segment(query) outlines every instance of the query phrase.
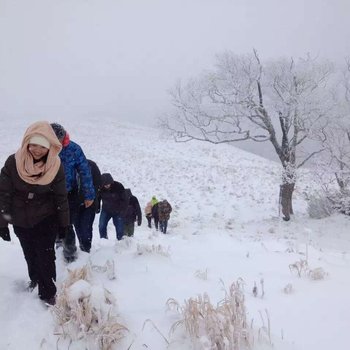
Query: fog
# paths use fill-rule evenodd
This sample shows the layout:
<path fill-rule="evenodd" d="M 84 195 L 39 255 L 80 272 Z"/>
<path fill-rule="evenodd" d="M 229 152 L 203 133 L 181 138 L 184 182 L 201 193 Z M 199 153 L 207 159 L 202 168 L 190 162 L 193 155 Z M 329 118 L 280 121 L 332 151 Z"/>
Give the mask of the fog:
<path fill-rule="evenodd" d="M 0 0 L 0 122 L 10 118 L 61 120 L 67 118 L 90 116 L 101 118 L 105 116 L 153 126 L 157 117 L 166 110 L 169 103 L 168 91 L 178 79 L 185 80 L 211 65 L 216 54 L 225 50 L 231 50 L 237 53 L 248 53 L 255 47 L 263 59 L 280 56 L 297 57 L 309 53 L 339 61 L 350 53 L 350 23 L 348 19 L 350 4 L 347 0 L 134 0 Z"/>

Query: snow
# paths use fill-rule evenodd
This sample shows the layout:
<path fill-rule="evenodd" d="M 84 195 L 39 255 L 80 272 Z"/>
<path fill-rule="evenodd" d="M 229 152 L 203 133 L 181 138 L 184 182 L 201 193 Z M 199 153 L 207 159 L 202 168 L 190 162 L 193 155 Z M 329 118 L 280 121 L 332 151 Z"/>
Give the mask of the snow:
<path fill-rule="evenodd" d="M 179 144 L 167 139 L 159 130 L 109 120 L 109 119 L 61 120 L 73 139 L 82 146 L 87 157 L 96 161 L 102 172 L 111 172 L 114 178 L 132 190 L 143 208 L 153 195 L 168 199 L 173 208 L 167 235 L 148 228 L 144 217 L 142 226 L 135 228 L 135 237 L 116 241 L 112 222 L 108 226 L 110 240 L 100 240 L 98 232 L 98 215 L 95 220 L 93 244 L 91 254 L 79 251 L 78 261 L 68 265 L 64 263 L 61 249 L 56 250 L 57 280 L 58 292 L 61 292 L 70 270 L 81 268 L 87 264 L 91 267 L 91 278 L 87 281 L 79 280 L 69 288 L 72 301 L 92 294 L 95 307 L 103 301 L 103 290 L 107 290 L 115 297 L 118 321 L 130 330 L 115 349 L 193 349 L 188 337 L 181 331 L 169 334 L 172 325 L 180 319 L 180 315 L 167 309 L 166 302 L 173 297 L 181 306 L 186 299 L 207 293 L 214 305 L 220 301 L 231 284 L 241 278 L 244 282 L 245 299 L 249 321 L 257 332 L 262 330 L 268 312 L 271 324 L 271 339 L 276 350 L 347 349 L 349 345 L 350 303 L 349 269 L 350 265 L 350 221 L 348 217 L 339 215 L 317 220 L 308 218 L 303 192 L 314 186 L 307 171 L 301 174 L 295 192 L 295 214 L 290 222 L 283 222 L 278 214 L 279 165 L 229 145 L 214 145 L 196 142 Z M 97 349 L 97 343 L 76 338 L 71 344 L 62 335 L 54 317 L 53 309 L 47 307 L 37 298 L 37 290 L 26 292 L 27 271 L 20 245 L 11 228 L 12 242 L 0 241 L 0 349 L 93 349 Z M 0 132 L 1 164 L 18 147 L 27 124 L 8 120 Z M 305 272 L 299 277 L 291 265 L 306 258 L 310 269 L 322 268 L 326 274 L 323 279 L 313 280 Z M 253 349 L 267 349 L 271 347 L 256 335 Z M 259 290 L 256 298 L 252 293 L 254 282 Z M 289 285 L 289 293 L 283 291 Z"/>

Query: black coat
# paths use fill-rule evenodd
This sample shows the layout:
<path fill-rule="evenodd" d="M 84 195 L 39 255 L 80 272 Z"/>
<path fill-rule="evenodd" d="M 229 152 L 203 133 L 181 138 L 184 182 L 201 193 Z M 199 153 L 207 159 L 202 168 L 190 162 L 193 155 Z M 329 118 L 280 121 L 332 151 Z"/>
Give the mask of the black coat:
<path fill-rule="evenodd" d="M 135 222 L 137 219 L 138 226 L 140 226 L 142 222 L 142 214 L 140 205 L 138 199 L 133 195 L 131 193 L 128 208 L 125 217 L 125 223 L 127 224 L 131 224 Z"/>
<path fill-rule="evenodd" d="M 93 204 L 95 210 L 99 209 L 99 202 L 96 198 L 97 198 L 98 191 L 101 186 L 102 183 L 101 178 L 101 173 L 96 163 L 88 158 L 87 162 L 88 161 L 90 168 L 93 181 L 93 184 L 95 191 L 96 196 Z M 83 205 L 85 197 L 84 196 L 83 190 L 80 185 L 79 193 L 79 197 L 80 205 Z"/>
<path fill-rule="evenodd" d="M 158 207 L 159 202 L 158 202 L 152 206 L 152 217 L 156 220 L 160 219 L 159 218 Z"/>
<path fill-rule="evenodd" d="M 116 214 L 122 217 L 125 217 L 129 202 L 129 197 L 127 192 L 122 184 L 118 182 L 114 181 L 109 189 L 102 187 L 99 192 L 99 199 L 102 200 L 102 210 L 106 211 L 107 213 L 112 215 Z"/>
<path fill-rule="evenodd" d="M 16 226 L 27 228 L 31 228 L 52 215 L 56 215 L 59 225 L 65 227 L 69 225 L 69 210 L 63 165 L 61 165 L 57 174 L 52 182 L 47 185 L 35 185 L 27 183 L 19 177 L 16 166 L 15 155 L 10 155 L 1 171 L 0 178 L 0 227 L 5 227 L 10 223 Z"/>

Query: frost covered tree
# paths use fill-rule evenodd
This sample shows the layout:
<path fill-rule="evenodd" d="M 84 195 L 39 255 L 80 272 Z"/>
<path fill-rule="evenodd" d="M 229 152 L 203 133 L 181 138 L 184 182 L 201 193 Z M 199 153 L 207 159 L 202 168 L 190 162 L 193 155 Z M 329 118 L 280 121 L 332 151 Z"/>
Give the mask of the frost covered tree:
<path fill-rule="evenodd" d="M 284 217 L 287 221 L 293 213 L 292 198 L 296 180 L 296 170 L 305 164 L 308 160 L 321 151 L 321 148 L 302 154 L 297 153 L 303 143 L 314 137 L 314 130 L 321 130 L 327 124 L 327 120 L 332 104 L 327 87 L 333 69 L 331 63 L 318 61 L 309 57 L 297 60 L 289 59 L 281 59 L 263 63 L 256 51 L 248 55 L 237 55 L 229 51 L 217 56 L 215 67 L 184 85 L 179 83 L 170 91 L 173 107 L 169 114 L 161 118 L 159 125 L 169 131 L 178 142 L 186 142 L 192 140 L 200 140 L 218 144 L 251 139 L 257 142 L 270 141 L 283 167 L 283 173 L 280 188 L 280 201 Z"/>
<path fill-rule="evenodd" d="M 314 197 L 313 207 L 322 206 L 322 202 L 328 201 L 333 209 L 337 209 L 344 213 L 350 213 L 350 191 L 349 187 L 350 183 L 350 59 L 346 59 L 346 68 L 340 71 L 340 78 L 336 78 L 336 87 L 333 93 L 336 107 L 334 111 L 333 116 L 325 128 L 318 135 L 319 139 L 324 147 L 324 152 L 314 159 L 315 171 L 315 177 L 321 186 L 322 191 Z"/>
<path fill-rule="evenodd" d="M 340 78 L 336 79 L 336 87 L 333 93 L 335 109 L 332 117 L 326 126 L 322 131 L 318 133 L 318 140 L 322 143 L 324 150 L 320 158 L 321 162 L 320 163 L 318 158 L 315 163 L 326 169 L 328 173 L 332 173 L 341 193 L 345 191 L 350 183 L 350 59 L 346 59 L 346 67 L 340 73 Z"/>
<path fill-rule="evenodd" d="M 329 128 L 324 131 L 324 139 L 323 143 L 325 150 L 323 157 L 323 166 L 327 168 L 328 172 L 331 171 L 334 175 L 334 177 L 339 189 L 341 193 L 347 191 L 350 181 L 350 125 L 338 123 L 330 128 Z"/>

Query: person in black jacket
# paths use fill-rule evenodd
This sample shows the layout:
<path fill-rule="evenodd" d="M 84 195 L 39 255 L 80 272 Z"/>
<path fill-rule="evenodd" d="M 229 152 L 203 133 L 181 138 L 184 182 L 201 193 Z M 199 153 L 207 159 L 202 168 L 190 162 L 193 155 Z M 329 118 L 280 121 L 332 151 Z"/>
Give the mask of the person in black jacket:
<path fill-rule="evenodd" d="M 107 230 L 108 223 L 111 218 L 116 229 L 116 235 L 118 240 L 121 240 L 124 234 L 124 220 L 126 212 L 128 207 L 129 201 L 128 193 L 125 189 L 123 185 L 119 182 L 114 181 L 112 175 L 109 173 L 105 173 L 101 175 L 101 188 L 99 192 L 99 200 L 102 200 L 102 209 L 100 215 L 99 222 L 99 226 L 100 238 L 108 239 Z"/>
<path fill-rule="evenodd" d="M 82 188 L 79 189 L 80 205 L 76 217 L 73 223 L 75 228 L 81 250 L 88 253 L 90 252 L 93 233 L 93 223 L 95 218 L 96 212 L 99 212 L 99 202 L 96 197 L 92 206 L 86 207 L 84 201 L 84 196 Z M 93 184 L 95 189 L 95 193 L 98 194 L 98 190 L 101 186 L 101 173 L 96 163 L 88 159 L 88 162 L 90 167 L 93 180 Z"/>
<path fill-rule="evenodd" d="M 158 207 L 159 202 L 157 201 L 152 207 L 152 216 L 154 220 L 154 224 L 157 231 L 158 231 L 159 222 L 159 218 Z"/>
<path fill-rule="evenodd" d="M 31 125 L 25 133 L 21 148 L 7 159 L 0 175 L 0 236 L 7 241 L 11 240 L 8 224 L 13 224 L 13 229 L 19 240 L 26 260 L 30 279 L 28 289 L 32 290 L 38 286 L 38 292 L 40 299 L 51 305 L 55 303 L 56 288 L 55 283 L 56 277 L 55 254 L 54 244 L 57 234 L 66 235 L 70 220 L 64 169 L 58 155 L 62 147 L 48 122 L 38 122 Z"/>
<path fill-rule="evenodd" d="M 134 223 L 137 221 L 138 226 L 140 226 L 142 222 L 142 214 L 139 202 L 136 196 L 132 195 L 131 190 L 129 189 L 124 190 L 127 192 L 130 199 L 129 202 L 128 209 L 127 209 L 124 221 L 124 231 L 126 235 L 130 237 L 134 235 Z"/>

